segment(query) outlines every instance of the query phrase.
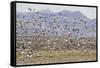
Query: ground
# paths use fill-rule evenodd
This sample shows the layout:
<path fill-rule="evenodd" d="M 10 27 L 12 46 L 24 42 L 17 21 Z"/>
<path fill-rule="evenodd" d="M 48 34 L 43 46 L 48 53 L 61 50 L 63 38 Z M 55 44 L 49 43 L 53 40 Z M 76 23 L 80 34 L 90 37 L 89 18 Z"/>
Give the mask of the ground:
<path fill-rule="evenodd" d="M 17 43 L 16 48 L 16 52 L 17 58 L 16 56 L 17 64 L 17 65 L 21 65 L 34 64 L 39 64 L 54 63 L 70 62 L 90 61 L 95 61 L 96 59 L 96 44 L 95 39 L 91 38 L 92 39 L 81 38 L 77 40 L 73 39 L 61 38 L 55 38 L 39 37 L 34 37 L 36 38 L 32 37 L 34 38 L 30 37 L 31 38 L 27 37 L 23 37 L 23 38 L 18 37 L 17 40 L 16 45 Z"/>

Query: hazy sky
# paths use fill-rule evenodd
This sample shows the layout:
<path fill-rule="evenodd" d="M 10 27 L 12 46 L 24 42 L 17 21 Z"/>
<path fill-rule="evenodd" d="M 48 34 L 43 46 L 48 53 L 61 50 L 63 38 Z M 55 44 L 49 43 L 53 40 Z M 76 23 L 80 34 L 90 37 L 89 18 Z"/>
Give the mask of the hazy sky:
<path fill-rule="evenodd" d="M 68 10 L 74 12 L 75 11 L 79 11 L 86 16 L 91 19 L 95 19 L 96 17 L 96 8 L 94 7 L 84 7 L 70 6 L 66 6 L 52 5 L 48 5 L 44 4 L 46 5 L 42 4 L 35 4 L 21 3 L 17 3 L 17 10 L 16 8 L 17 12 L 29 12 L 28 8 L 35 9 L 35 11 L 46 10 L 48 9 L 54 12 L 59 12 L 64 10 Z"/>

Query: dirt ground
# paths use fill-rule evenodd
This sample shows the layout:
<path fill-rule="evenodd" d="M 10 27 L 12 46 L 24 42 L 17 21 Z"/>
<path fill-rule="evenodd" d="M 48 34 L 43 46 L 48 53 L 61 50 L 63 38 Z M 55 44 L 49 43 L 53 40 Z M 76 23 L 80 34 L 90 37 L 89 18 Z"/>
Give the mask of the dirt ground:
<path fill-rule="evenodd" d="M 76 39 L 67 40 L 63 38 L 56 38 L 52 40 L 51 39 L 51 38 L 43 38 L 39 39 L 38 37 L 38 39 L 34 38 L 30 40 L 31 39 L 20 38 L 22 39 L 18 38 L 17 40 L 16 51 L 16 55 L 17 65 L 21 65 L 36 64 L 41 64 L 56 63 L 71 62 L 89 61 L 95 61 L 96 59 L 96 44 L 94 39 L 86 39 L 82 40 L 84 39 L 74 40 Z M 49 39 L 49 41 L 47 40 Z"/>

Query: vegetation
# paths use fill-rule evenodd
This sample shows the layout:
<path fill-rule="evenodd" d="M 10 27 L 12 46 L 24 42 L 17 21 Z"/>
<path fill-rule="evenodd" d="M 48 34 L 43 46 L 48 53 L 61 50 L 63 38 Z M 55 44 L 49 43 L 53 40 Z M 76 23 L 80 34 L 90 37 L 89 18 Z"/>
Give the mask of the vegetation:
<path fill-rule="evenodd" d="M 17 44 L 16 42 L 17 46 L 15 47 L 17 47 L 16 51 L 17 50 L 16 54 L 17 54 L 16 60 L 17 58 L 17 63 L 18 65 L 23 64 L 38 64 L 53 63 L 69 62 L 89 61 L 93 61 L 96 60 L 96 46 L 95 42 L 96 43 L 95 39 L 91 38 L 81 38 L 76 40 L 71 38 L 70 39 L 59 37 L 17 37 Z"/>

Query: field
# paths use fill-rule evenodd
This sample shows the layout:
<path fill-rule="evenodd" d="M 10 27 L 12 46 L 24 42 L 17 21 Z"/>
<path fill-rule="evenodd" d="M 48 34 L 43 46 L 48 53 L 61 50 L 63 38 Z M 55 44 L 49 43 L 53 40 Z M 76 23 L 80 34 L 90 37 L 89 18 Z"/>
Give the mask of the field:
<path fill-rule="evenodd" d="M 34 64 L 39 64 L 52 63 L 56 63 L 69 62 L 73 62 L 88 61 L 95 61 L 96 59 L 96 40 L 93 38 L 81 38 L 77 39 L 71 38 L 69 39 L 61 37 L 17 37 L 16 48 L 16 52 L 17 58 L 16 56 L 17 64 L 18 65 Z"/>
<path fill-rule="evenodd" d="M 72 50 L 74 51 L 56 51 L 52 52 L 44 51 L 39 51 L 31 55 L 33 56 L 29 57 L 28 58 L 28 54 L 27 56 L 22 56 L 18 57 L 17 55 L 18 60 L 17 58 L 17 64 L 21 65 L 19 64 L 26 64 L 24 65 L 29 64 L 40 64 L 51 63 L 55 63 L 68 62 L 72 62 L 87 61 L 95 61 L 96 59 L 96 52 L 94 51 L 92 51 L 85 53 L 82 52 L 77 50 Z"/>

